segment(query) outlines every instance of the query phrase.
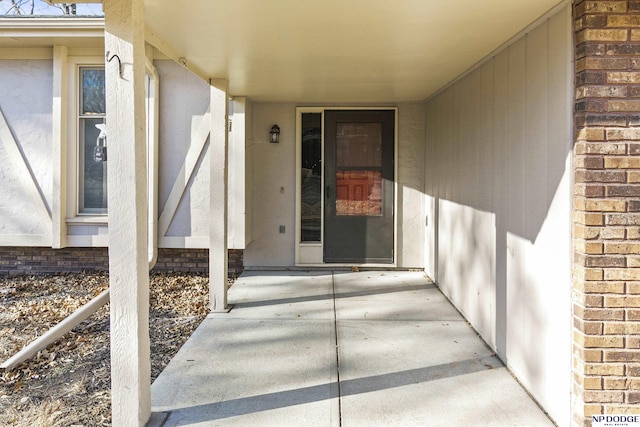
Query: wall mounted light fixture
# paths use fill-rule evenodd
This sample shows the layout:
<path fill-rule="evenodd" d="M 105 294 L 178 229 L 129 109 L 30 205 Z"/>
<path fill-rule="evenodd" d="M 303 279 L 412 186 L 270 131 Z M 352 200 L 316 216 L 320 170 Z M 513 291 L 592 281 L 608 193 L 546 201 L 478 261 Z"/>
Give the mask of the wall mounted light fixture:
<path fill-rule="evenodd" d="M 270 132 L 270 142 L 273 143 L 279 143 L 280 133 L 280 129 L 278 125 L 274 124 L 271 129 Z"/>

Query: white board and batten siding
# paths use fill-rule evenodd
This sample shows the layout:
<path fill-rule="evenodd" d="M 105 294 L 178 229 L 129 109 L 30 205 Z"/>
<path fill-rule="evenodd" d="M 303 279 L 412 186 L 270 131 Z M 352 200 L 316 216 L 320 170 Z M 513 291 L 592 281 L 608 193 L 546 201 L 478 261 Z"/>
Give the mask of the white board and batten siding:
<path fill-rule="evenodd" d="M 570 424 L 571 344 L 571 129 L 572 79 L 570 10 L 568 6 L 541 23 L 426 103 L 426 204 L 431 220 L 427 229 L 427 269 L 437 280 L 441 288 L 558 424 L 564 426 Z"/>

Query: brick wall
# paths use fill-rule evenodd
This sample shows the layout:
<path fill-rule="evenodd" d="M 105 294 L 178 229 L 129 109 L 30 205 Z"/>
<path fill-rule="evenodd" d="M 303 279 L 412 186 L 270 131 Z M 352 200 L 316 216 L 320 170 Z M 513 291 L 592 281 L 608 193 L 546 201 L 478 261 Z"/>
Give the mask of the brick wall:
<path fill-rule="evenodd" d="M 32 275 L 52 273 L 67 273 L 87 271 L 108 271 L 108 253 L 107 248 L 66 248 L 62 249 L 19 247 L 0 247 L 0 276 L 27 274 Z M 194 272 L 208 274 L 208 262 L 209 251 L 205 249 L 162 249 L 158 250 L 158 260 L 153 271 Z M 229 275 L 239 275 L 243 270 L 243 250 L 229 250 Z"/>
<path fill-rule="evenodd" d="M 591 426 L 591 414 L 640 414 L 640 286 L 640 1 L 602 1 L 574 0 L 574 14 L 576 77 L 574 171 L 574 317 L 573 367 L 574 377 L 574 425 Z"/>
<path fill-rule="evenodd" d="M 157 262 L 154 271 L 178 271 L 204 273 L 208 273 L 209 257 L 209 249 L 159 249 Z M 228 250 L 228 271 L 229 275 L 239 275 L 243 270 L 243 250 Z"/>

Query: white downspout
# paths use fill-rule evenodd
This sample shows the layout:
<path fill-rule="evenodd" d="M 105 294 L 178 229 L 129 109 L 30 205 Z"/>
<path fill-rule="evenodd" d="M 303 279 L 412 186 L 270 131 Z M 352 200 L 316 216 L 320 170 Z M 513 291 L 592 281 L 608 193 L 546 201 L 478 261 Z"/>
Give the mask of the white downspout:
<path fill-rule="evenodd" d="M 147 114 L 147 136 L 148 178 L 148 201 L 149 207 L 148 220 L 149 271 L 153 268 L 157 262 L 158 244 L 158 155 L 159 137 L 158 133 L 159 125 L 159 77 L 156 69 L 151 61 L 147 58 L 146 63 L 146 69 L 148 74 L 147 87 L 147 102 L 146 106 Z"/>

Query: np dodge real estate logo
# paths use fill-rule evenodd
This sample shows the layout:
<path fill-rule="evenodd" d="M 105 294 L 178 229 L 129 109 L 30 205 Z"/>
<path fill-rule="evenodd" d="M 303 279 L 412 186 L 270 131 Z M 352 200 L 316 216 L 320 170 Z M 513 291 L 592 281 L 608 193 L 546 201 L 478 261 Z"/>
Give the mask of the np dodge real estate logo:
<path fill-rule="evenodd" d="M 640 415 L 592 415 L 592 427 L 640 427 Z"/>

